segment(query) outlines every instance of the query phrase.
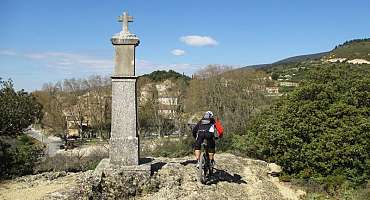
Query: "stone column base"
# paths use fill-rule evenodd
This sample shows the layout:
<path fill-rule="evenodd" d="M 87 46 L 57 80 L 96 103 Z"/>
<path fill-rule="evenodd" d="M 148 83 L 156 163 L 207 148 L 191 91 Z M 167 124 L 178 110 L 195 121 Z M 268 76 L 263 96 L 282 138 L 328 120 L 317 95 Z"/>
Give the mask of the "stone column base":
<path fill-rule="evenodd" d="M 151 174 L 151 165 L 150 163 L 139 165 L 126 166 L 122 166 L 111 164 L 109 159 L 108 158 L 101 160 L 101 161 L 98 165 L 94 171 L 95 174 L 99 176 L 100 175 L 103 173 L 106 174 L 114 174 L 118 173 L 129 174 L 141 174 L 149 177 Z"/>
<path fill-rule="evenodd" d="M 110 163 L 113 165 L 124 166 L 128 166 L 139 165 L 139 139 L 136 137 L 131 137 L 127 138 L 110 138 L 110 151 L 109 155 L 110 159 Z"/>
<path fill-rule="evenodd" d="M 125 166 L 111 165 L 109 159 L 107 158 L 102 160 L 96 168 L 93 173 L 88 173 L 83 184 L 84 192 L 94 199 L 131 199 L 130 197 L 136 196 L 141 191 L 146 190 L 151 187 L 151 163 L 133 166 Z"/>

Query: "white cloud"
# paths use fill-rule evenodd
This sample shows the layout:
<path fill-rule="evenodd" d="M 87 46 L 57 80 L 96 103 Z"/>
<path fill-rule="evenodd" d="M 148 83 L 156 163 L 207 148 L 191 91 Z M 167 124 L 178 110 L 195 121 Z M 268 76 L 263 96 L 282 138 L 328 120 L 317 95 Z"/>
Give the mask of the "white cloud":
<path fill-rule="evenodd" d="M 151 61 L 140 59 L 136 59 L 135 61 L 136 67 L 143 68 L 154 67 L 157 65 L 151 62 Z"/>
<path fill-rule="evenodd" d="M 47 63 L 47 66 L 66 70 L 74 68 L 101 69 L 105 69 L 113 67 L 113 63 L 114 64 L 112 59 L 103 59 L 97 58 L 87 55 L 80 54 L 76 54 L 61 52 L 43 52 L 39 53 L 33 53 L 23 54 L 23 56 L 29 59 L 42 61 Z"/>
<path fill-rule="evenodd" d="M 40 52 L 27 52 L 4 50 L 0 50 L 0 55 L 14 55 L 25 58 L 43 65 L 52 72 L 61 73 L 65 75 L 78 77 L 82 74 L 96 73 L 99 74 L 110 74 L 113 72 L 114 62 L 114 58 L 103 58 L 85 54 L 70 53 L 64 52 L 56 52 L 52 51 Z M 138 74 L 150 73 L 157 70 L 174 70 L 180 73 L 184 73 L 188 75 L 192 74 L 200 69 L 206 65 L 202 64 L 174 63 L 158 63 L 143 59 L 136 59 L 136 70 Z M 174 49 L 170 52 L 178 54 L 176 55 L 186 54 L 186 52 L 180 49 Z"/>
<path fill-rule="evenodd" d="M 170 52 L 174 55 L 177 56 L 182 56 L 186 54 L 187 53 L 183 50 L 179 49 L 174 49 Z"/>
<path fill-rule="evenodd" d="M 14 51 L 6 49 L 2 49 L 4 50 L 0 50 L 0 55 L 11 56 L 17 55 L 18 54 Z"/>
<path fill-rule="evenodd" d="M 46 58 L 46 54 L 36 53 L 32 53 L 30 54 L 24 54 L 24 57 L 31 59 L 38 59 L 36 60 L 41 59 L 45 59 Z"/>
<path fill-rule="evenodd" d="M 216 40 L 209 36 L 208 36 L 191 35 L 187 36 L 184 36 L 180 38 L 180 41 L 183 42 L 188 45 L 193 46 L 199 46 L 197 47 L 206 46 L 214 46 L 218 45 L 218 42 Z"/>

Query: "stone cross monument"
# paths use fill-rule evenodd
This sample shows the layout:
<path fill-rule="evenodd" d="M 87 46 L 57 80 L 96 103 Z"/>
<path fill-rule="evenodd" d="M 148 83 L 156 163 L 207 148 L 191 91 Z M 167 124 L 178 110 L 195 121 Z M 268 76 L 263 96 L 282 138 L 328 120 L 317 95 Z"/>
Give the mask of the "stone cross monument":
<path fill-rule="evenodd" d="M 114 165 L 123 166 L 132 166 L 139 165 L 139 140 L 137 130 L 137 101 L 136 86 L 137 76 L 135 76 L 135 47 L 139 45 L 139 38 L 135 35 L 129 32 L 128 27 L 128 23 L 133 21 L 133 17 L 124 12 L 117 20 L 122 23 L 122 31 L 113 36 L 111 40 L 115 50 L 115 67 L 112 77 L 112 118 L 111 127 L 110 150 L 110 163 Z"/>

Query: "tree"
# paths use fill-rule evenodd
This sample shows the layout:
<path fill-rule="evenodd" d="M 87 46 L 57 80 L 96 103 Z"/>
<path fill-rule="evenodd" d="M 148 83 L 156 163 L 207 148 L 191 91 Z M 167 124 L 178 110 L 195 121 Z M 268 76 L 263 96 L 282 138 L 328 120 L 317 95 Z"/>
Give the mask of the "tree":
<path fill-rule="evenodd" d="M 5 178 L 9 178 L 15 175 L 23 175 L 31 173 L 40 153 L 41 153 L 42 148 L 34 143 L 27 135 L 23 134 L 23 130 L 42 118 L 42 106 L 38 103 L 33 95 L 28 93 L 23 90 L 17 91 L 14 90 L 12 81 L 0 81 L 0 159 L 0 179 Z M 14 141 L 9 144 L 7 143 L 10 141 Z"/>
<path fill-rule="evenodd" d="M 200 79 L 196 78 L 190 81 L 190 84 L 186 94 L 185 103 L 185 111 L 187 112 L 196 113 L 200 111 L 212 110 L 216 115 L 216 116 L 221 118 L 225 127 L 225 131 L 229 133 L 242 133 L 246 128 L 246 123 L 255 113 L 259 112 L 262 108 L 270 103 L 272 99 L 264 95 L 264 88 L 268 80 L 264 79 L 267 75 L 262 71 L 255 70 L 229 71 L 219 70 L 219 68 L 214 69 L 210 67 L 207 68 L 209 72 L 202 70 L 201 73 L 195 73 L 198 74 L 203 74 Z M 224 71 L 224 73 L 219 74 L 220 71 Z M 208 77 L 205 80 L 204 77 Z"/>
<path fill-rule="evenodd" d="M 42 125 L 50 132 L 56 135 L 63 136 L 67 133 L 67 117 L 71 126 L 71 124 L 75 125 L 79 132 L 80 136 L 88 136 L 83 134 L 84 132 L 85 123 L 88 123 L 88 128 L 97 132 L 100 137 L 109 137 L 110 127 L 110 112 L 111 108 L 110 101 L 111 86 L 109 77 L 103 77 L 96 75 L 98 76 L 91 76 L 85 79 L 66 79 L 60 83 L 60 81 L 55 84 L 50 83 L 44 85 L 41 91 L 36 91 L 35 95 L 44 108 L 45 117 L 42 121 Z"/>
<path fill-rule="evenodd" d="M 61 95 L 62 89 L 60 82 L 55 84 L 49 83 L 44 85 L 41 91 L 35 91 L 33 94 L 37 100 L 43 107 L 42 111 L 44 116 L 41 121 L 41 125 L 45 128 L 51 133 L 58 136 L 63 137 L 66 131 L 66 118 L 63 112 L 63 100 Z"/>
<path fill-rule="evenodd" d="M 370 178 L 370 87 L 370 69 L 368 65 L 334 64 L 336 65 L 322 65 L 311 70 L 306 79 L 297 89 L 290 93 L 270 109 L 262 114 L 255 120 L 251 124 L 245 135 L 235 137 L 235 147 L 245 152 L 251 156 L 255 156 L 272 162 L 276 162 L 283 167 L 286 173 L 301 178 L 312 178 L 318 180 L 333 177 L 342 177 L 355 183 L 363 183 Z"/>
<path fill-rule="evenodd" d="M 12 81 L 0 81 L 0 118 L 0 135 L 10 135 L 14 136 L 23 132 L 21 131 L 29 126 L 37 120 L 42 118 L 42 111 L 41 113 L 42 106 L 35 99 L 35 97 L 28 93 L 23 90 L 17 91 L 14 90 Z"/>

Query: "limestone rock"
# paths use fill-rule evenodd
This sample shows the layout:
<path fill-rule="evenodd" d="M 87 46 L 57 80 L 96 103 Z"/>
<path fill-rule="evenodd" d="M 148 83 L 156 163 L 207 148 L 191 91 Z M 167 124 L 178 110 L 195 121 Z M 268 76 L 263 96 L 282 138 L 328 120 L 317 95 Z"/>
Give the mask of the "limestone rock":
<path fill-rule="evenodd" d="M 273 176 L 277 176 L 280 172 L 281 174 L 282 170 L 281 166 L 278 165 L 274 163 L 270 163 L 268 164 L 269 170 L 268 174 L 272 175 Z"/>
<path fill-rule="evenodd" d="M 124 168 L 113 170 L 109 170 L 109 164 L 103 160 L 95 171 L 90 171 L 75 174 L 62 172 L 54 173 L 46 173 L 37 175 L 22 177 L 3 186 L 11 189 L 3 189 L 0 186 L 0 198 L 8 199 L 9 195 L 14 195 L 14 193 L 25 196 L 31 193 L 38 199 L 70 199 L 74 200 L 83 199 L 136 199 L 140 200 L 163 199 L 257 199 L 271 200 L 292 199 L 303 199 L 306 192 L 294 187 L 288 183 L 280 182 L 278 177 L 274 177 L 268 174 L 274 172 L 280 172 L 281 168 L 275 164 L 270 164 L 263 161 L 240 157 L 230 154 L 215 154 L 216 163 L 214 175 L 206 184 L 202 184 L 197 181 L 197 171 L 194 160 L 192 156 L 181 158 L 152 158 L 151 164 L 152 174 L 144 173 L 127 173 Z"/>

